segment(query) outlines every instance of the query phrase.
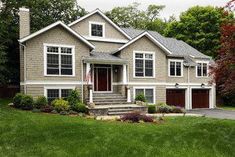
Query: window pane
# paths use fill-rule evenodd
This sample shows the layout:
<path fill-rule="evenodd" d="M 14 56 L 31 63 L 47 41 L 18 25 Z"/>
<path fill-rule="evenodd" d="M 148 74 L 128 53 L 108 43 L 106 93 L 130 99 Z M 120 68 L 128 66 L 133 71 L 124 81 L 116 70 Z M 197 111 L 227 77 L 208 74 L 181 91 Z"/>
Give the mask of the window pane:
<path fill-rule="evenodd" d="M 175 62 L 170 62 L 170 76 L 175 76 Z"/>
<path fill-rule="evenodd" d="M 61 75 L 72 75 L 72 70 L 73 72 L 72 67 L 72 56 L 70 55 L 61 55 Z"/>
<path fill-rule="evenodd" d="M 176 62 L 176 76 L 181 76 L 181 62 Z"/>
<path fill-rule="evenodd" d="M 136 96 L 140 94 L 144 94 L 144 89 L 137 89 L 136 88 L 135 93 Z"/>
<path fill-rule="evenodd" d="M 201 66 L 203 65 L 200 63 L 198 63 L 197 70 L 197 76 L 201 76 L 202 68 Z"/>
<path fill-rule="evenodd" d="M 153 76 L 153 60 L 145 60 L 145 76 Z"/>
<path fill-rule="evenodd" d="M 97 36 L 102 37 L 103 35 L 103 25 L 93 24 L 91 25 L 92 29 L 91 27 L 92 31 L 91 29 L 91 35 L 93 36 Z"/>
<path fill-rule="evenodd" d="M 47 54 L 47 74 L 58 75 L 59 73 L 59 55 L 55 54 Z"/>
<path fill-rule="evenodd" d="M 71 90 L 72 89 L 61 89 L 61 97 L 63 98 L 67 98 L 68 97 Z"/>
<path fill-rule="evenodd" d="M 143 60 L 137 59 L 136 58 L 135 65 L 135 76 L 144 76 L 144 69 L 143 64 Z"/>
<path fill-rule="evenodd" d="M 153 59 L 153 55 L 151 54 L 145 54 L 145 58 L 148 59 Z"/>
<path fill-rule="evenodd" d="M 203 63 L 203 76 L 207 76 L 207 64 L 205 63 Z"/>
<path fill-rule="evenodd" d="M 62 47 L 61 49 L 61 53 L 70 54 L 72 53 L 72 48 L 66 48 Z"/>
<path fill-rule="evenodd" d="M 148 103 L 153 103 L 153 89 L 145 89 L 145 96 L 147 100 Z"/>
<path fill-rule="evenodd" d="M 47 48 L 47 52 L 58 53 L 58 49 L 59 51 L 58 47 L 48 46 Z"/>
<path fill-rule="evenodd" d="M 50 102 L 55 99 L 58 98 L 59 98 L 59 89 L 48 89 L 47 92 L 47 97 L 49 102 Z"/>
<path fill-rule="evenodd" d="M 135 56 L 135 58 L 143 58 L 143 54 L 140 53 L 136 53 Z"/>

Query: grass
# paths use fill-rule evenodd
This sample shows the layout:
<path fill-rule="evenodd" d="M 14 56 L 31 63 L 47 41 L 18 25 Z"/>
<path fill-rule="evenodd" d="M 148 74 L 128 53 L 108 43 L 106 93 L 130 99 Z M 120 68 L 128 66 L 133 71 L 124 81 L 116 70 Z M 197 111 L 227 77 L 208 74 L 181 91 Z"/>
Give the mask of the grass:
<path fill-rule="evenodd" d="M 235 107 L 229 106 L 222 106 L 218 108 L 220 108 L 226 110 L 230 110 L 235 111 Z"/>
<path fill-rule="evenodd" d="M 194 117 L 188 117 L 168 118 L 164 124 L 133 124 L 118 122 L 110 122 L 98 121 L 77 117 L 73 117 L 57 115 L 53 115 L 38 113 L 34 113 L 27 111 L 22 111 L 11 108 L 6 105 L 10 100 L 0 100 L 0 156 L 15 156 L 19 157 L 32 156 L 41 156 L 46 157 L 50 156 L 63 157 L 71 156 L 96 157 L 124 157 L 128 156 L 139 157 L 155 156 L 162 157 L 201 157 L 235 157 L 235 121 L 229 120 L 222 120 Z"/>

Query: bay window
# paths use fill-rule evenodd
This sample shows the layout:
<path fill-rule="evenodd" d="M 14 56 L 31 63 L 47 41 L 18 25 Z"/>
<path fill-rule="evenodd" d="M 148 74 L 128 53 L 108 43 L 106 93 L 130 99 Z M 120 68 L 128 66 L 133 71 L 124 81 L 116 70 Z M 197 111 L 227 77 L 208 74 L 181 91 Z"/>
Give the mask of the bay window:
<path fill-rule="evenodd" d="M 135 52 L 134 55 L 134 76 L 137 77 L 154 77 L 154 54 L 150 52 L 151 53 L 146 52 L 142 53 L 143 52 Z"/>

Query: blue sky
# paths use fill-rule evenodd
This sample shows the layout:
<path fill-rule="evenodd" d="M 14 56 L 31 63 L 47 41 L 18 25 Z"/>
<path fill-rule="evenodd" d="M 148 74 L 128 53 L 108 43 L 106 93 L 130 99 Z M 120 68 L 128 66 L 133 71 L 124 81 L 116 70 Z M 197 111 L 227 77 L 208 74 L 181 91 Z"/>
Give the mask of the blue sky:
<path fill-rule="evenodd" d="M 205 6 L 209 5 L 216 6 L 223 6 L 229 1 L 227 0 L 77 0 L 79 5 L 85 8 L 86 10 L 91 11 L 97 8 L 99 8 L 103 11 L 106 11 L 112 9 L 113 7 L 120 6 L 127 6 L 127 5 L 132 3 L 135 2 L 141 3 L 140 9 L 146 9 L 146 7 L 150 4 L 155 4 L 164 5 L 166 6 L 164 10 L 161 12 L 160 17 L 163 18 L 167 18 L 172 15 L 174 14 L 177 18 L 178 17 L 180 13 L 186 10 L 191 7 L 196 5 Z"/>

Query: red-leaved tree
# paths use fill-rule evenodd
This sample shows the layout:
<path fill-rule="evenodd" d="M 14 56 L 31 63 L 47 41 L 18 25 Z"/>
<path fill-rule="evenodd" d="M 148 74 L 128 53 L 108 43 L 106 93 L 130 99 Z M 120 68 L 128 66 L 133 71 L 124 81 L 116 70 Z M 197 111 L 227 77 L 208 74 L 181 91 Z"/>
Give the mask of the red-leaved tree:
<path fill-rule="evenodd" d="M 218 53 L 218 57 L 215 65 L 212 69 L 212 73 L 217 86 L 218 93 L 226 100 L 227 98 L 227 102 L 224 103 L 231 103 L 231 105 L 235 105 L 235 94 L 235 20 L 234 18 L 226 22 L 225 20 L 221 27 L 221 47 Z M 235 0 L 231 0 L 226 6 L 227 10 L 231 11 L 234 7 Z M 227 14 L 227 12 L 224 13 Z"/>

